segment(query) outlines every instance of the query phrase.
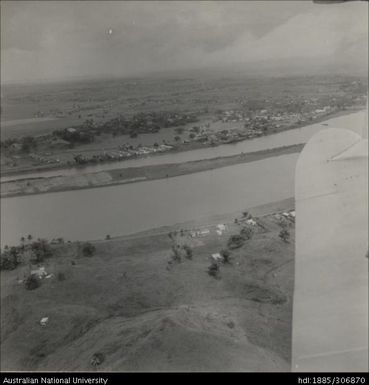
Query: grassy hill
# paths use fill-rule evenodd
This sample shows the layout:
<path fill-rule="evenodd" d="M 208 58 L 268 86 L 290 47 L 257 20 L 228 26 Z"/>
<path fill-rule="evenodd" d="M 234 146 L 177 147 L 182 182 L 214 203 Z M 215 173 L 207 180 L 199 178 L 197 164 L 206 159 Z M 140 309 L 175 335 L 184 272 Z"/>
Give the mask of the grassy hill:
<path fill-rule="evenodd" d="M 293 222 L 287 223 L 291 238 L 287 243 L 278 238 L 281 228 L 279 220 L 274 214 L 257 218 L 258 226 L 254 236 L 240 247 L 232 250 L 229 264 L 220 264 L 218 277 L 209 276 L 210 256 L 225 247 L 230 236 L 239 233 L 243 224 L 227 223 L 227 230 L 220 235 L 209 225 L 210 235 L 191 238 L 188 232 L 169 238 L 167 232 L 155 232 L 93 243 L 97 251 L 90 257 L 81 256 L 77 242 L 54 247 L 53 256 L 41 264 L 52 277 L 43 279 L 40 287 L 34 290 L 26 290 L 22 281 L 29 272 L 30 266 L 25 262 L 13 271 L 1 271 L 1 370 L 62 371 L 92 370 L 103 371 L 288 371 L 290 358 L 291 304 L 293 283 L 294 229 Z M 173 244 L 182 242 L 189 245 L 193 252 L 192 259 L 183 258 L 180 262 L 170 263 Z M 98 367 L 90 364 L 95 354 L 100 358 Z M 49 316 L 47 326 L 40 326 L 40 319 Z"/>

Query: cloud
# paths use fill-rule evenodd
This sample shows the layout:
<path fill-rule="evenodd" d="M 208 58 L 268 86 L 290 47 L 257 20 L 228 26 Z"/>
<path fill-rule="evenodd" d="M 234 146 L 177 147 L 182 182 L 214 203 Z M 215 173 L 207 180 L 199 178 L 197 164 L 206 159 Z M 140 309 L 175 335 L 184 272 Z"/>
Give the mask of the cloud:
<path fill-rule="evenodd" d="M 364 48 L 368 45 L 368 22 L 363 8 L 353 7 L 349 9 L 346 5 L 346 9 L 331 8 L 315 9 L 309 12 L 296 15 L 277 27 L 261 38 L 256 39 L 248 34 L 241 35 L 233 44 L 217 54 L 212 60 L 226 56 L 228 62 L 253 62 L 263 60 L 294 58 L 323 58 L 335 55 L 338 56 L 346 54 L 346 50 L 352 45 L 358 44 Z"/>
<path fill-rule="evenodd" d="M 361 44 L 367 45 L 367 18 L 363 9 L 367 4 L 348 4 L 332 6 L 318 6 L 309 1 L 266 1 L 234 2 L 230 1 L 180 2 L 136 2 L 106 1 L 102 2 L 84 1 L 64 2 L 2 1 L 1 6 L 1 44 L 2 63 L 1 74 L 3 80 L 11 80 L 66 77 L 70 76 L 129 75 L 147 71 L 170 70 L 253 62 L 261 60 L 275 60 L 293 58 L 338 58 L 343 60 L 350 51 L 359 52 Z M 110 28 L 114 31 L 110 36 L 106 31 Z"/>

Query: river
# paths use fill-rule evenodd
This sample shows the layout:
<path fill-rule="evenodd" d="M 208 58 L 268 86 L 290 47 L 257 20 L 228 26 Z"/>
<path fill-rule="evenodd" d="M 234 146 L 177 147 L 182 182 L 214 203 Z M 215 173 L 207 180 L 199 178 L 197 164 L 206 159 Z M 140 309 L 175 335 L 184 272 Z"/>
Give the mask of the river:
<path fill-rule="evenodd" d="M 215 214 L 222 214 L 287 198 L 293 196 L 293 182 L 294 170 L 298 153 L 269 159 L 165 179 L 101 188 L 1 199 L 1 243 L 10 245 L 17 244 L 21 236 L 26 236 L 30 233 L 35 237 L 53 238 L 59 236 L 69 240 L 102 239 L 107 233 L 112 236 L 128 234 L 160 226 L 198 219 Z"/>
<path fill-rule="evenodd" d="M 244 164 L 240 164 L 212 170 L 165 179 L 140 182 L 131 184 L 92 189 L 7 198 L 1 199 L 1 244 L 15 245 L 19 243 L 20 237 L 32 234 L 35 238 L 40 237 L 50 239 L 56 237 L 63 237 L 68 240 L 82 240 L 103 239 L 107 233 L 113 236 L 130 234 L 156 227 L 204 218 L 216 214 L 223 214 L 288 198 L 294 195 L 294 171 L 298 154 L 290 154 Z M 306 132 L 304 128 L 285 132 L 271 137 L 259 138 L 268 143 L 269 148 L 293 143 L 298 132 Z M 335 126 L 342 127 L 344 123 L 351 128 L 361 128 L 365 113 L 357 113 L 333 119 Z M 249 141 L 226 147 L 235 149 L 236 153 L 243 151 Z M 217 151 L 219 155 L 224 153 L 224 145 L 216 148 L 197 150 L 206 155 L 211 150 Z M 149 159 L 141 159 L 151 164 L 162 156 Z M 167 155 L 185 157 L 187 153 Z M 320 129 L 327 127 L 320 124 Z M 280 141 L 283 133 L 284 141 Z"/>

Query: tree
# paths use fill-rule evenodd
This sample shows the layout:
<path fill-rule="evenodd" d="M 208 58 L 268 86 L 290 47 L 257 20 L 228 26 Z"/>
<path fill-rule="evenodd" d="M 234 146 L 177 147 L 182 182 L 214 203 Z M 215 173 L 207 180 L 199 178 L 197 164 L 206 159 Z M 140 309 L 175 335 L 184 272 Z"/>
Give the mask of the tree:
<path fill-rule="evenodd" d="M 222 249 L 220 252 L 220 254 L 223 258 L 223 263 L 226 264 L 230 263 L 230 256 L 231 254 L 229 250 L 227 249 Z"/>
<path fill-rule="evenodd" d="M 103 353 L 97 352 L 92 357 L 90 361 L 90 364 L 94 367 L 96 367 L 104 362 L 105 359 L 105 355 Z"/>
<path fill-rule="evenodd" d="M 111 239 L 111 236 L 109 234 L 105 236 L 107 237 L 104 239 L 109 240 Z"/>
<path fill-rule="evenodd" d="M 176 142 L 179 142 L 181 140 L 180 136 L 175 136 L 174 138 Z"/>
<path fill-rule="evenodd" d="M 61 272 L 58 272 L 57 275 L 57 279 L 58 281 L 62 281 L 66 280 L 66 278 L 65 273 Z"/>
<path fill-rule="evenodd" d="M 282 229 L 279 234 L 279 236 L 284 242 L 288 242 L 290 237 L 290 234 L 288 230 L 284 229 Z"/>
<path fill-rule="evenodd" d="M 171 259 L 174 261 L 179 263 L 182 260 L 181 253 L 179 245 L 173 245 L 172 248 L 172 252 Z"/>
<path fill-rule="evenodd" d="M 193 252 L 190 246 L 186 245 L 184 245 L 183 248 L 185 251 L 187 260 L 188 259 L 192 259 L 193 253 Z"/>
<path fill-rule="evenodd" d="M 0 262 L 0 266 L 1 270 L 13 270 L 17 267 L 20 262 L 20 253 L 19 248 L 15 247 L 11 247 L 10 249 L 8 248 L 5 252 L 1 254 Z"/>
<path fill-rule="evenodd" d="M 133 138 L 137 138 L 138 137 L 138 133 L 134 131 L 131 131 L 129 134 L 130 137 Z"/>
<path fill-rule="evenodd" d="M 36 275 L 32 274 L 29 276 L 28 276 L 24 283 L 26 289 L 28 290 L 32 290 L 36 289 L 40 286 L 40 282 Z"/>
<path fill-rule="evenodd" d="M 195 133 L 199 133 L 200 131 L 200 127 L 198 126 L 193 126 L 191 130 L 191 131 Z"/>
<path fill-rule="evenodd" d="M 90 129 L 95 127 L 95 123 L 93 119 L 92 118 L 90 119 L 86 119 L 82 124 L 82 128 L 86 129 Z"/>
<path fill-rule="evenodd" d="M 94 254 L 96 250 L 95 246 L 88 242 L 86 242 L 82 247 L 82 252 L 85 257 L 90 257 Z"/>
<path fill-rule="evenodd" d="M 244 243 L 245 239 L 240 235 L 236 234 L 237 235 L 232 235 L 229 239 L 227 243 L 228 247 L 231 249 L 235 249 L 241 247 Z"/>
<path fill-rule="evenodd" d="M 254 229 L 250 226 L 248 225 L 242 228 L 240 233 L 242 237 L 246 240 L 250 240 L 252 237 L 254 233 Z"/>
<path fill-rule="evenodd" d="M 28 240 L 32 240 L 32 236 L 30 233 L 27 238 Z"/>
<path fill-rule="evenodd" d="M 23 137 L 21 141 L 21 148 L 22 152 L 28 153 L 29 152 L 34 148 L 37 147 L 37 143 L 34 137 L 28 136 L 24 137 Z"/>
<path fill-rule="evenodd" d="M 32 253 L 31 262 L 35 263 L 39 263 L 52 256 L 52 251 L 50 246 L 46 240 L 42 239 L 38 239 L 37 241 L 33 242 L 32 241 L 31 248 Z"/>
<path fill-rule="evenodd" d="M 218 277 L 219 273 L 219 266 L 216 262 L 212 262 L 210 266 L 208 268 L 208 274 L 213 277 L 215 278 Z"/>

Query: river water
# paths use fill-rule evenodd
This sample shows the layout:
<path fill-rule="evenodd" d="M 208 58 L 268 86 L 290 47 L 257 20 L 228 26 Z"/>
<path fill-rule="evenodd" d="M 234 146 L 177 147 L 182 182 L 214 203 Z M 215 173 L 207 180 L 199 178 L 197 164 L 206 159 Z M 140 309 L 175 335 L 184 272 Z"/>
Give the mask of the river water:
<path fill-rule="evenodd" d="M 7 198 L 1 199 L 1 246 L 18 244 L 20 237 L 32 234 L 35 238 L 40 237 L 50 239 L 56 237 L 63 237 L 69 240 L 103 239 L 107 233 L 113 236 L 130 234 L 156 227 L 204 218 L 216 214 L 223 214 L 288 198 L 294 195 L 294 171 L 298 154 L 290 154 L 252 162 L 166 179 L 147 181 L 130 184 L 91 189 Z M 362 124 L 364 114 L 357 113 L 333 119 L 335 126 L 342 128 L 344 124 L 359 131 Z M 279 142 L 280 134 L 274 135 L 275 141 L 270 141 L 271 137 L 259 138 L 268 142 L 269 148 L 290 144 L 302 137 L 296 138 L 298 132 L 306 133 L 304 129 L 284 131 L 285 142 Z M 224 153 L 224 145 L 216 148 L 197 150 L 206 155 L 211 150 L 217 150 L 219 156 Z M 245 151 L 247 141 L 226 148 L 238 148 L 238 152 Z M 151 163 L 165 156 L 142 160 Z M 188 156 L 189 152 L 181 154 L 169 154 L 173 156 Z"/>

